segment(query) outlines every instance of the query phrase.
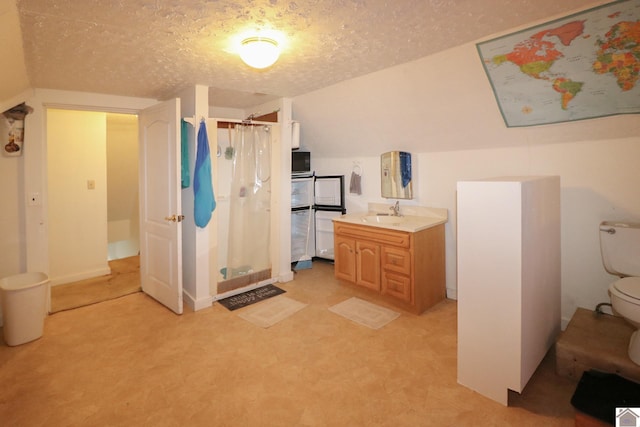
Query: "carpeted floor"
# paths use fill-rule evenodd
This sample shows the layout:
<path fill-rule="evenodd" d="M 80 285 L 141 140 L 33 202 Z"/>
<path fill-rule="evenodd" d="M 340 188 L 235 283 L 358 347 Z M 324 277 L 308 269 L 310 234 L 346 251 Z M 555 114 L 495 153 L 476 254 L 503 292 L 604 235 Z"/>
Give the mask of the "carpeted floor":
<path fill-rule="evenodd" d="M 140 278 L 140 269 L 139 256 L 124 258 L 110 261 L 111 274 L 99 277 L 51 287 L 51 313 L 77 308 L 120 297 L 141 291 Z"/>

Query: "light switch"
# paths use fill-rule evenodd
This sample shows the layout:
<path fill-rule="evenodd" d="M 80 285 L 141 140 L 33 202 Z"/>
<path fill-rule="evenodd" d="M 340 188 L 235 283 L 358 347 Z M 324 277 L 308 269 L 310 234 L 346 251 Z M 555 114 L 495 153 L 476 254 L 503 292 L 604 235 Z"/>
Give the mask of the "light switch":
<path fill-rule="evenodd" d="M 90 191 L 91 190 L 95 189 L 95 180 L 87 180 L 87 187 Z"/>

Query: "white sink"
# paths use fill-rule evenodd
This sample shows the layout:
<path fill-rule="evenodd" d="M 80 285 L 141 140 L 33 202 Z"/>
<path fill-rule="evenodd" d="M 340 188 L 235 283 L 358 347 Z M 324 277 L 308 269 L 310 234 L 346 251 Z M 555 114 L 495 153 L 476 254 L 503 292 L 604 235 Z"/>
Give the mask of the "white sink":
<path fill-rule="evenodd" d="M 390 206 L 379 204 L 371 204 L 375 208 L 368 211 L 346 214 L 333 218 L 334 223 L 346 223 L 381 228 L 385 228 L 397 231 L 404 231 L 413 233 L 442 224 L 447 222 L 448 215 L 446 209 L 436 208 L 412 207 L 406 207 L 403 216 L 395 216 L 386 214 Z"/>
<path fill-rule="evenodd" d="M 400 216 L 382 215 L 370 215 L 362 217 L 362 221 L 366 223 L 381 224 L 388 224 L 399 225 L 405 221 L 405 217 Z"/>

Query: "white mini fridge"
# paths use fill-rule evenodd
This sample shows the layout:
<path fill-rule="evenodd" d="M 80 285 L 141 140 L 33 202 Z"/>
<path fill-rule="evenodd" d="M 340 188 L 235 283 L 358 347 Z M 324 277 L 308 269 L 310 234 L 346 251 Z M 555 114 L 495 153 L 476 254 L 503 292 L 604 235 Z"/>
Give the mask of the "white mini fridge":
<path fill-rule="evenodd" d="M 291 263 L 296 262 L 306 255 L 311 257 L 334 260 L 333 229 L 332 219 L 345 213 L 344 200 L 344 176 L 340 175 L 331 176 L 316 176 L 296 177 L 292 178 L 292 191 L 291 198 L 292 202 L 291 235 Z"/>

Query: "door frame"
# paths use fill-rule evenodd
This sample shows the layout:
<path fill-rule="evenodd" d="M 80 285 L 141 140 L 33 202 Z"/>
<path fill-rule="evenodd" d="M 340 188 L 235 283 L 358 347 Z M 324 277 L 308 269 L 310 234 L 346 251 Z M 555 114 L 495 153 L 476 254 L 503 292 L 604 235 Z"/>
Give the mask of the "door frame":
<path fill-rule="evenodd" d="M 62 108 L 49 106 L 45 106 L 45 117 L 48 118 L 50 110 L 57 110 L 81 113 L 92 113 L 109 115 L 110 114 L 117 114 L 135 117 L 136 125 L 138 122 L 138 115 L 129 112 L 125 113 L 117 113 L 113 111 L 103 111 L 72 108 Z M 94 278 L 95 277 L 100 277 L 90 273 L 80 274 L 78 278 L 71 281 L 72 282 Z M 49 178 L 50 176 L 48 166 L 49 158 L 48 154 L 46 159 L 47 169 L 45 177 L 47 183 L 46 187 L 47 194 L 49 191 Z M 135 138 L 134 138 L 126 142 L 133 144 L 132 149 L 138 150 L 138 136 L 136 132 Z M 48 150 L 49 146 L 50 136 L 48 133 L 48 127 L 49 123 L 47 123 L 47 127 L 45 127 L 45 144 Z M 110 268 L 107 261 L 106 267 L 94 271 L 104 274 L 110 274 Z M 46 218 L 49 223 L 49 207 L 47 203 Z M 108 156 L 106 150 L 103 157 L 106 163 L 108 161 Z M 50 241 L 49 229 L 47 235 L 47 246 Z M 105 131 L 109 132 L 108 121 L 107 119 Z M 109 256 L 109 243 L 107 240 L 107 256 Z M 138 187 L 138 176 L 136 173 L 136 190 Z M 107 166 L 106 173 L 107 183 L 109 175 Z M 106 210 L 108 211 L 109 206 L 107 198 Z M 139 212 L 139 203 L 138 201 L 137 208 Z M 108 140 L 107 142 L 106 149 L 108 149 Z M 108 226 L 108 216 L 107 218 L 107 228 Z"/>
<path fill-rule="evenodd" d="M 25 251 L 26 270 L 49 273 L 48 201 L 47 138 L 46 110 L 54 109 L 101 112 L 138 115 L 139 111 L 152 105 L 157 104 L 157 100 L 108 95 L 101 95 L 43 89 L 36 89 L 22 100 L 34 108 L 34 111 L 25 118 L 25 146 L 28 146 L 23 156 L 24 165 L 23 176 L 24 193 Z M 49 286 L 47 294 L 47 312 L 51 312 L 51 294 Z M 32 195 L 40 196 L 39 202 L 32 204 L 27 202 Z"/>

